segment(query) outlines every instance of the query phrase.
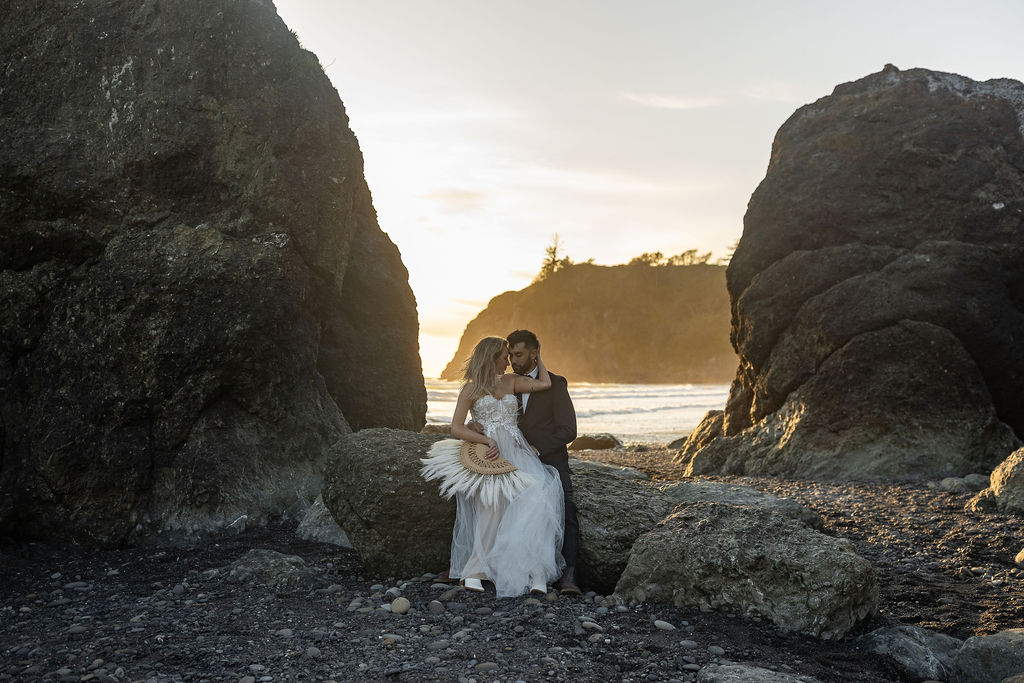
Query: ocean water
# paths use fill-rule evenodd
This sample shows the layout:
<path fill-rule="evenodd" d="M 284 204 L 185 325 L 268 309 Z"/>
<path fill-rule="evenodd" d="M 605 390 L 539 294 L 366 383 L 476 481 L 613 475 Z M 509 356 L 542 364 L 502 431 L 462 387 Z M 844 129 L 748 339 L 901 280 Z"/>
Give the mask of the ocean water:
<path fill-rule="evenodd" d="M 580 434 L 605 432 L 613 434 L 625 443 L 641 443 L 664 444 L 688 433 L 697 426 L 709 410 L 723 409 L 728 395 L 729 384 L 691 384 L 675 385 L 570 383 L 569 390 L 577 415 L 578 430 Z M 460 385 L 456 382 L 433 379 L 426 379 L 428 398 L 427 423 L 446 423 L 451 421 Z"/>

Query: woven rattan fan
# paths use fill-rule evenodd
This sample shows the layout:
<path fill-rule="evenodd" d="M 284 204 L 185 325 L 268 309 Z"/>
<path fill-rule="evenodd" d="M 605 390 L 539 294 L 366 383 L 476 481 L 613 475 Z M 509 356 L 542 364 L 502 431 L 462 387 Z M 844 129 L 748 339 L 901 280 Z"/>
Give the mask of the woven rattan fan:
<path fill-rule="evenodd" d="M 475 473 L 489 475 L 506 474 L 518 469 L 507 460 L 500 456 L 488 460 L 485 455 L 488 448 L 486 444 L 463 441 L 459 451 L 459 458 L 462 464 L 469 470 Z"/>

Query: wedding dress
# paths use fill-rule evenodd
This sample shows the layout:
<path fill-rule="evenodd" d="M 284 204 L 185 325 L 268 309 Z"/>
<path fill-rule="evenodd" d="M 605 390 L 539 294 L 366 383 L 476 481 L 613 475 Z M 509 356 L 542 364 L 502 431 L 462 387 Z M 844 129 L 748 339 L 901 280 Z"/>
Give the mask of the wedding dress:
<path fill-rule="evenodd" d="M 565 565 L 560 552 L 564 531 L 564 501 L 558 471 L 538 459 L 517 425 L 518 406 L 514 394 L 506 394 L 500 399 L 488 394 L 475 400 L 471 408 L 472 418 L 483 426 L 485 434 L 497 443 L 499 454 L 527 475 L 528 484 L 511 497 L 491 495 L 490 500 L 460 492 L 456 492 L 457 510 L 452 539 L 449 575 L 454 578 L 481 578 L 493 581 L 498 598 L 525 594 L 536 583 L 553 583 L 560 577 Z"/>

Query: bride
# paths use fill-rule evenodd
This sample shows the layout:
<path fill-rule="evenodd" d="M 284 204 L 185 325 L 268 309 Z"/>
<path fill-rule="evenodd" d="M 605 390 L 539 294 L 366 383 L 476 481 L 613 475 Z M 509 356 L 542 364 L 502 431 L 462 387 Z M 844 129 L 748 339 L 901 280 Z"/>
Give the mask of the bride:
<path fill-rule="evenodd" d="M 456 492 L 457 510 L 453 532 L 449 576 L 461 579 L 466 590 L 483 591 L 482 580 L 492 580 L 498 597 L 516 596 L 527 592 L 546 593 L 548 583 L 557 580 L 565 566 L 560 550 L 563 538 L 564 501 L 558 470 L 541 462 L 516 424 L 520 409 L 517 394 L 547 390 L 552 386 L 549 372 L 538 357 L 538 379 L 506 372 L 509 354 L 506 340 L 496 337 L 486 337 L 478 342 L 467 364 L 452 421 L 451 435 L 457 439 L 489 445 L 487 456 L 501 455 L 527 476 L 529 483 L 510 499 L 501 497 L 489 500 L 461 492 Z M 465 425 L 470 408 L 474 420 L 483 427 L 483 435 Z"/>

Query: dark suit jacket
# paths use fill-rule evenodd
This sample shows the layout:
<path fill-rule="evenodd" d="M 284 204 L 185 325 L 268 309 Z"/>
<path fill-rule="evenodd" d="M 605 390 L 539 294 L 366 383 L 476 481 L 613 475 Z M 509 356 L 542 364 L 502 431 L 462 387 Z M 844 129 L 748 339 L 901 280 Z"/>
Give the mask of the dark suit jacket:
<path fill-rule="evenodd" d="M 568 455 L 566 446 L 577 437 L 576 415 L 567 388 L 567 382 L 564 377 L 549 372 L 552 382 L 552 387 L 544 391 L 531 393 L 526 405 L 526 409 L 520 427 L 528 442 L 539 450 L 541 459 L 550 463 L 561 456 L 567 459 Z"/>

